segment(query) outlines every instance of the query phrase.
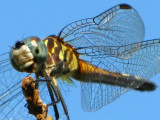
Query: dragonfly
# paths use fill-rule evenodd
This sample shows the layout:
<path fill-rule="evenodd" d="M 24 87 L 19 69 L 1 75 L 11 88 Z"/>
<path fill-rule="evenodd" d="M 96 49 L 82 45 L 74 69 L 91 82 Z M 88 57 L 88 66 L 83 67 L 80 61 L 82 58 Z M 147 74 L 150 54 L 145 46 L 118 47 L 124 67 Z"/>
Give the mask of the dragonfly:
<path fill-rule="evenodd" d="M 70 119 L 68 110 L 59 87 L 62 84 L 69 86 L 74 84 L 74 80 L 79 81 L 81 85 L 81 99 L 82 109 L 85 111 L 95 111 L 112 102 L 130 89 L 141 91 L 152 91 L 156 89 L 156 85 L 150 81 L 152 77 L 160 72 L 160 67 L 156 65 L 160 64 L 160 39 L 156 39 L 145 41 L 143 41 L 145 31 L 143 22 L 136 10 L 129 5 L 125 4 L 120 4 L 115 6 L 93 18 L 83 19 L 72 23 L 64 27 L 57 36 L 55 35 L 51 35 L 41 40 L 38 36 L 33 36 L 17 41 L 10 51 L 11 52 L 4 53 L 0 55 L 0 119 L 33 119 L 34 117 L 28 113 L 26 106 L 25 108 L 26 103 L 21 88 L 21 82 L 24 77 L 31 75 L 35 78 L 36 86 L 39 90 L 42 98 L 47 104 L 56 102 L 50 97 L 51 93 L 57 99 L 58 103 L 53 105 L 53 106 L 61 103 L 62 109 L 60 110 L 64 112 L 65 119 Z M 50 92 L 49 90 L 45 80 L 51 80 L 50 84 L 53 88 Z M 49 109 L 50 115 L 56 110 L 50 105 Z M 59 112 L 53 115 L 57 119 L 64 119 L 58 115 Z M 43 79 L 44 82 L 37 82 Z"/>

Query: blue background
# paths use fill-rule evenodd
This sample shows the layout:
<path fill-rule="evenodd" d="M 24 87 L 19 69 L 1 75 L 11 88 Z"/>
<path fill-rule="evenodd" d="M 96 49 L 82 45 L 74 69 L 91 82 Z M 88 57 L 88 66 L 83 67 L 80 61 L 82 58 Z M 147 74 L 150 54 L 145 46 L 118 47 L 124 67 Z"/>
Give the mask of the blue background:
<path fill-rule="evenodd" d="M 21 39 L 25 37 L 32 36 L 38 36 L 43 39 L 49 35 L 53 34 L 57 35 L 63 27 L 70 23 L 81 19 L 93 17 L 116 5 L 121 3 L 125 3 L 129 4 L 135 8 L 143 19 L 145 26 L 145 40 L 148 40 L 156 38 L 160 38 L 160 8 L 159 10 L 160 0 L 77 0 L 79 1 L 73 0 L 18 0 L 0 0 L 0 53 L 4 52 L 9 51 L 10 47 L 14 44 L 16 40 Z M 154 92 L 142 92 L 130 91 L 126 93 L 112 103 L 95 112 L 84 112 L 81 107 L 80 84 L 76 83 L 78 88 L 72 88 L 71 91 L 66 99 L 69 112 L 71 120 L 160 120 L 160 90 L 159 86 Z M 160 86 L 160 74 L 151 79 Z"/>

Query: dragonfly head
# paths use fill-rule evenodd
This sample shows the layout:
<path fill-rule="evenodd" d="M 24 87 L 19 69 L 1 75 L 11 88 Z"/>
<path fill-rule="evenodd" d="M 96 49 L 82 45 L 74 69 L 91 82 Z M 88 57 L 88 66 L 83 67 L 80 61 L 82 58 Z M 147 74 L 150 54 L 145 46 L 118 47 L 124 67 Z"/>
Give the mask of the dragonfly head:
<path fill-rule="evenodd" d="M 12 48 L 10 52 L 10 60 L 13 67 L 17 70 L 21 72 L 26 72 L 31 73 L 36 72 L 37 66 L 37 64 L 43 64 L 46 59 L 48 55 L 48 51 L 46 46 L 42 40 L 41 40 L 37 37 L 29 37 L 25 39 L 17 42 L 15 44 Z"/>

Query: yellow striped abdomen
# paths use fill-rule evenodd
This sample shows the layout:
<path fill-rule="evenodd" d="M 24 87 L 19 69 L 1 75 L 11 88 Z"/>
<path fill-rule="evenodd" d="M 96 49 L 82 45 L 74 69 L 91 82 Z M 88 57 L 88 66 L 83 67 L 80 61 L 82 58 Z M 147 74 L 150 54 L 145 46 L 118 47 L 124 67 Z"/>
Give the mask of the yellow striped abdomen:
<path fill-rule="evenodd" d="M 128 88 L 144 91 L 142 90 L 151 90 L 155 89 L 155 88 L 154 84 L 147 80 L 140 77 L 134 76 L 128 74 L 120 73 L 115 72 L 102 69 L 82 60 L 79 60 L 79 69 L 77 73 L 73 77 L 79 81 L 89 83 L 94 83 L 110 85 L 123 87 Z"/>

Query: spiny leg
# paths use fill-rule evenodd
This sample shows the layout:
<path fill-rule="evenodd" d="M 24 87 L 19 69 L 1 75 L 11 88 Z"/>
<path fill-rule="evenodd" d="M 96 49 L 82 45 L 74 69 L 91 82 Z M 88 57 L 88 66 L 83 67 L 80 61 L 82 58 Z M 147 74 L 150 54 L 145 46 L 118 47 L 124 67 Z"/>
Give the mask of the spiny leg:
<path fill-rule="evenodd" d="M 39 80 L 39 76 L 40 75 L 36 74 L 35 87 L 37 90 L 39 86 L 39 82 L 36 82 Z"/>
<path fill-rule="evenodd" d="M 63 109 L 65 113 L 65 115 L 66 115 L 68 120 L 70 120 L 67 107 L 65 103 L 62 95 L 57 83 L 56 79 L 53 77 L 52 78 L 52 83 L 54 84 L 51 84 L 51 87 L 54 91 L 58 101 L 58 98 L 60 100 L 63 107 Z"/>
<path fill-rule="evenodd" d="M 59 101 L 55 101 L 53 93 L 51 87 L 51 83 L 47 82 L 47 85 L 48 89 L 51 99 L 52 103 L 53 101 L 53 106 L 55 113 L 56 120 L 60 119 L 59 118 L 59 114 L 58 109 L 56 103 L 60 102 Z M 48 106 L 49 106 L 49 105 L 48 104 Z"/>
<path fill-rule="evenodd" d="M 39 82 L 46 82 L 47 83 L 47 87 L 51 98 L 52 103 L 55 113 L 56 120 L 60 119 L 59 118 L 59 114 L 58 109 L 56 104 L 60 101 L 59 100 L 55 101 L 55 100 L 52 90 L 50 86 L 51 86 L 51 80 L 45 80 L 39 79 L 39 75 L 36 74 L 36 77 L 35 84 L 36 82 L 35 87 L 37 90 L 39 86 Z M 54 93 L 56 94 L 55 90 Z M 49 104 L 48 106 L 50 106 Z M 57 95 L 56 96 L 57 98 Z"/>

